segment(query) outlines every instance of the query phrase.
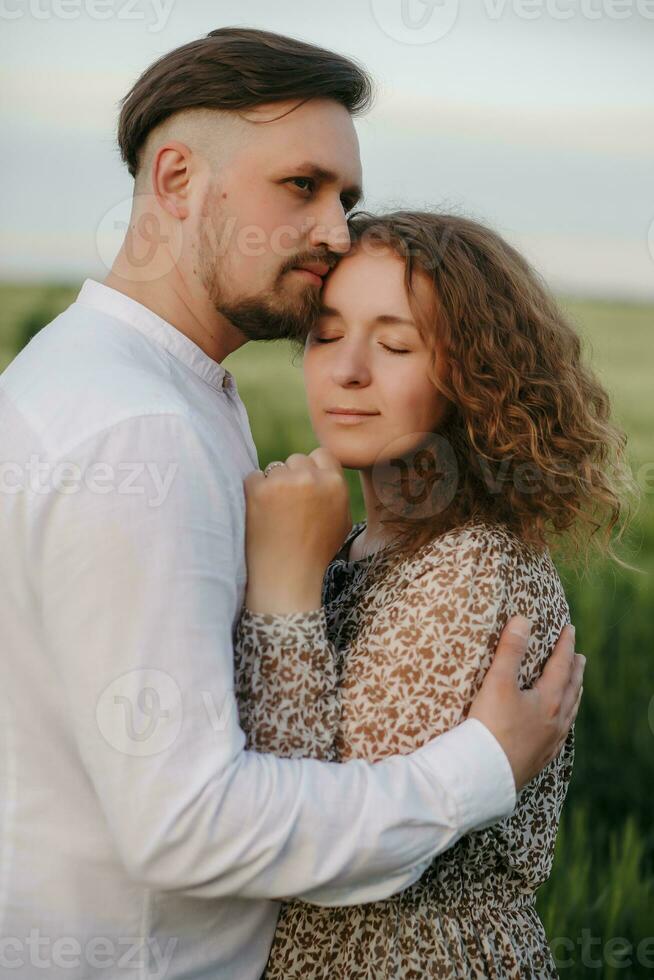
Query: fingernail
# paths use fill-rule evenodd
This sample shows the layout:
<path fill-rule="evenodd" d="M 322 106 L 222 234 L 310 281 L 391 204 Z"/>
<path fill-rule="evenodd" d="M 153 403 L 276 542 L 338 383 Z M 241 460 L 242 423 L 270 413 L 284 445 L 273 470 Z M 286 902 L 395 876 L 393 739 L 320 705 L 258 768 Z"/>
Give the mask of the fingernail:
<path fill-rule="evenodd" d="M 574 642 L 576 631 L 574 624 L 568 624 L 568 628 L 571 633 L 571 636 Z"/>
<path fill-rule="evenodd" d="M 523 639 L 528 639 L 530 635 L 532 627 L 531 621 L 527 618 L 521 615 L 515 615 L 512 619 L 508 628 L 509 632 L 513 633 Z"/>

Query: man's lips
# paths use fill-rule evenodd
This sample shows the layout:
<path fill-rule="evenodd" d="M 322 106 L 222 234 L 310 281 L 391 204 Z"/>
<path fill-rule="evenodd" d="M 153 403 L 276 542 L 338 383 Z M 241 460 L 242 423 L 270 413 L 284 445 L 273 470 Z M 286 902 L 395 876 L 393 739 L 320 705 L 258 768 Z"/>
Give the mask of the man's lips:
<path fill-rule="evenodd" d="M 295 267 L 292 271 L 303 273 L 313 281 L 314 283 L 322 285 L 323 279 L 330 270 L 330 266 L 325 263 L 315 262 L 317 263 L 308 263 Z"/>
<path fill-rule="evenodd" d="M 297 268 L 290 271 L 301 274 L 304 278 L 308 280 L 314 284 L 321 286 L 323 285 L 323 281 L 322 277 L 316 274 L 310 270 L 302 268 Z"/>
<path fill-rule="evenodd" d="M 325 277 L 330 270 L 330 266 L 326 263 L 315 261 L 317 262 L 308 262 L 298 266 L 296 268 L 309 271 L 321 277 Z"/>

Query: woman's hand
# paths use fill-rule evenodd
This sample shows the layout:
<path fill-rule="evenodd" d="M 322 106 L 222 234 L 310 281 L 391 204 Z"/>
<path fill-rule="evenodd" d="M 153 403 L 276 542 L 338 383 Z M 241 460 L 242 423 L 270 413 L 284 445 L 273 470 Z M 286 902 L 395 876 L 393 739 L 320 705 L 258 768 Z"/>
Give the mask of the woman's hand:
<path fill-rule="evenodd" d="M 309 455 L 291 454 L 283 466 L 274 467 L 266 478 L 261 471 L 251 472 L 244 482 L 247 509 L 246 546 L 248 577 L 245 605 L 254 612 L 280 614 L 307 611 L 320 607 L 323 577 L 327 566 L 343 542 L 351 526 L 348 489 L 340 463 L 328 449 L 318 448 Z"/>

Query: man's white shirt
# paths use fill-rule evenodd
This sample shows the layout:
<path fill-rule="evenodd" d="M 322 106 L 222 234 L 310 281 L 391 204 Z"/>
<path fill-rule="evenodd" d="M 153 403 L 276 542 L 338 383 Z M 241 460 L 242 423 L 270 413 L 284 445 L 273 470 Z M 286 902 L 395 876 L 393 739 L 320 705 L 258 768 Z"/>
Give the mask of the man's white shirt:
<path fill-rule="evenodd" d="M 319 905 L 342 905 L 381 900 L 415 882 L 431 859 L 466 833 L 512 812 L 516 792 L 508 760 L 488 729 L 471 719 L 412 754 L 371 765 L 360 760 L 341 765 L 246 752 L 233 694 L 232 633 L 242 604 L 246 579 L 244 477 L 259 465 L 245 410 L 232 375 L 175 327 L 142 305 L 106 285 L 86 279 L 75 303 L 37 334 L 0 377 L 0 972 L 8 977 L 125 978 L 256 980 L 264 969 L 281 897 L 297 896 Z"/>

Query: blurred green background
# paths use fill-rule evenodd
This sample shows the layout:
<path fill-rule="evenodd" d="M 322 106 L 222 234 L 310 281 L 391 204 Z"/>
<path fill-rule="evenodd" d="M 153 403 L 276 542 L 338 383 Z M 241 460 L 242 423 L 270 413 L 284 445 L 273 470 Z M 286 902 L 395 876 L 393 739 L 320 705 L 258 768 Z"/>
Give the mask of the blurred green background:
<path fill-rule="evenodd" d="M 590 360 L 613 397 L 615 416 L 629 434 L 630 460 L 644 495 L 622 554 L 643 573 L 628 572 L 599 559 L 583 574 L 559 563 L 577 631 L 577 648 L 587 655 L 584 701 L 578 718 L 576 765 L 559 836 L 553 876 L 539 894 L 539 906 L 562 977 L 653 977 L 654 973 L 654 445 L 654 306 L 561 299 L 585 341 Z M 250 345 L 226 359 L 248 409 L 261 466 L 296 451 L 307 452 L 316 446 L 305 410 L 300 360 L 284 342 Z M 0 371 L 31 337 L 73 300 L 80 285 L 0 285 Z M 363 517 L 357 475 L 349 472 L 355 521 Z"/>

